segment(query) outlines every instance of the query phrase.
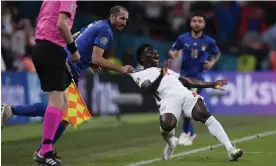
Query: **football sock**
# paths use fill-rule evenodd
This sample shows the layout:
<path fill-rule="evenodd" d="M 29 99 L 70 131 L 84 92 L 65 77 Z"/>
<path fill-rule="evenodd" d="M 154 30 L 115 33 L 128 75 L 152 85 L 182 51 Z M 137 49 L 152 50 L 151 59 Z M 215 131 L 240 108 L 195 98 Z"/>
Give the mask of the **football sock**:
<path fill-rule="evenodd" d="M 233 147 L 228 137 L 221 124 L 212 116 L 210 116 L 207 120 L 205 124 L 208 128 L 209 132 L 218 139 L 220 143 L 224 145 L 227 151 L 229 151 L 232 147 L 233 149 Z"/>
<path fill-rule="evenodd" d="M 184 119 L 182 127 L 182 132 L 186 133 L 186 134 L 190 132 L 191 129 L 189 128 L 192 126 L 191 121 L 190 119 Z"/>
<path fill-rule="evenodd" d="M 175 134 L 175 129 L 173 129 L 173 130 L 169 132 L 165 131 L 160 127 L 160 132 L 166 142 L 168 143 L 170 142 L 168 142 L 170 138 L 172 138 Z"/>
<path fill-rule="evenodd" d="M 190 125 L 190 132 L 192 137 L 195 133 L 194 130 L 194 126 L 191 120 Z"/>
<path fill-rule="evenodd" d="M 15 115 L 21 116 L 36 117 L 43 117 L 46 111 L 47 105 L 48 104 L 40 103 L 35 103 L 31 105 L 23 105 L 11 106 L 12 113 Z"/>

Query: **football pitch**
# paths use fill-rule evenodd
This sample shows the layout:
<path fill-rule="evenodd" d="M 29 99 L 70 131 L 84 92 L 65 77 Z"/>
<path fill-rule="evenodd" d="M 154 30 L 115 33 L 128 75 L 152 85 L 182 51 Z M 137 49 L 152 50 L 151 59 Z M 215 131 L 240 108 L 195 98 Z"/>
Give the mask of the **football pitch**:
<path fill-rule="evenodd" d="M 231 140 L 236 140 L 236 146 L 244 150 L 244 157 L 238 162 L 229 162 L 227 156 L 225 149 L 219 145 L 217 140 L 209 134 L 207 128 L 201 123 L 195 122 L 195 127 L 196 131 L 199 136 L 192 146 L 187 147 L 181 146 L 177 146 L 174 158 L 168 161 L 161 161 L 160 157 L 165 146 L 165 144 L 159 132 L 158 114 L 134 114 L 121 117 L 123 121 L 119 122 L 113 117 L 109 117 L 95 118 L 83 124 L 76 129 L 70 127 L 59 141 L 55 147 L 66 166 L 137 166 L 141 165 L 164 166 L 176 166 L 180 165 L 191 166 L 258 166 L 276 166 L 276 116 L 215 116 L 223 125 Z M 6 126 L 2 131 L 2 142 L 1 147 L 2 161 L 1 165 L 6 166 L 28 166 L 35 165 L 32 159 L 32 153 L 37 147 L 40 140 L 42 124 L 29 124 L 21 126 Z M 181 125 L 179 125 L 177 136 L 179 136 Z"/>

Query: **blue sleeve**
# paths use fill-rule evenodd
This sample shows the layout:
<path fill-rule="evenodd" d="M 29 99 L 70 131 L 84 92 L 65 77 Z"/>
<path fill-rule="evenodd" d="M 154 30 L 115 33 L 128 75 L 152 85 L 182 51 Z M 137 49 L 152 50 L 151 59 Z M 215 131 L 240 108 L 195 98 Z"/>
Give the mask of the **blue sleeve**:
<path fill-rule="evenodd" d="M 97 35 L 94 41 L 94 45 L 103 49 L 106 50 L 110 47 L 112 40 L 111 42 L 111 37 L 107 28 L 102 28 L 98 30 Z"/>
<path fill-rule="evenodd" d="M 217 45 L 215 40 L 213 39 L 211 39 L 210 47 L 210 51 L 212 55 L 216 55 L 216 54 L 220 53 L 220 51 Z"/>
<path fill-rule="evenodd" d="M 183 45 L 180 37 L 176 38 L 178 39 L 173 43 L 171 50 L 176 51 L 174 50 L 178 51 L 182 49 Z"/>

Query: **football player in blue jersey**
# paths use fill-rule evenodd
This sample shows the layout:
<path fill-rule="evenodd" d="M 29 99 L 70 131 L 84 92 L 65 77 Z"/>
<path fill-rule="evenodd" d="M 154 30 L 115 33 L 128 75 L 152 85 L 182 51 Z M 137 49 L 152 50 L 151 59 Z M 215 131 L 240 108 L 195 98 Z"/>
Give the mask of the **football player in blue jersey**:
<path fill-rule="evenodd" d="M 74 62 L 70 60 L 71 55 L 69 51 L 67 51 L 68 55 L 68 59 L 67 62 L 70 69 L 67 74 L 66 81 L 67 82 L 64 86 L 68 87 L 71 83 L 73 78 L 76 84 L 77 84 L 80 74 L 87 70 L 88 68 L 92 68 L 96 72 L 100 71 L 101 67 L 106 69 L 113 70 L 123 73 L 127 73 L 133 69 L 133 67 L 129 65 L 123 66 L 116 65 L 111 63 L 103 58 L 104 51 L 111 47 L 113 38 L 113 30 L 117 30 L 121 31 L 126 25 L 129 15 L 128 10 L 121 6 L 116 6 L 112 8 L 111 7 L 109 19 L 93 22 L 86 27 L 81 29 L 80 31 L 73 35 L 73 37 L 78 48 L 81 57 L 79 62 Z M 3 104 L 1 108 L 1 112 L 2 128 L 4 123 L 14 115 L 22 116 L 35 117 L 43 117 L 46 110 L 47 104 L 41 103 L 37 103 L 30 105 L 22 105 L 12 106 L 7 104 Z M 64 121 L 60 123 L 60 124 L 55 134 L 54 140 L 52 140 L 52 144 L 55 144 L 56 142 L 61 136 L 65 130 L 69 123 Z M 40 149 L 39 147 L 34 154 L 34 161 L 38 160 L 40 155 L 37 155 Z M 60 157 L 56 157 L 60 162 Z"/>
<path fill-rule="evenodd" d="M 183 76 L 193 78 L 204 81 L 203 74 L 205 70 L 210 70 L 219 59 L 220 57 L 220 51 L 214 39 L 207 35 L 203 33 L 205 26 L 205 18 L 201 13 L 197 13 L 192 15 L 190 21 L 190 25 L 191 31 L 180 35 L 174 43 L 169 53 L 173 58 L 181 55 L 181 63 L 180 74 Z M 191 119 L 187 118 L 184 118 L 183 126 L 181 135 L 179 139 L 179 144 L 189 146 L 187 145 L 192 145 L 193 141 L 196 137 Z M 200 95 L 201 89 L 189 88 Z"/>

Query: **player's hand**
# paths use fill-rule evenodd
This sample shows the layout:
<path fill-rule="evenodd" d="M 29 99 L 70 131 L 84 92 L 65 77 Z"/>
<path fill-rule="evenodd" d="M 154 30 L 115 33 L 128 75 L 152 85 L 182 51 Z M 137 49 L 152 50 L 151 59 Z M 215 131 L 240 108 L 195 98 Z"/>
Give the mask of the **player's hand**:
<path fill-rule="evenodd" d="M 124 73 L 129 73 L 133 71 L 135 69 L 133 67 L 129 65 L 126 65 L 121 67 L 121 71 L 119 72 Z"/>
<path fill-rule="evenodd" d="M 73 55 L 72 53 L 70 60 L 71 58 L 71 61 L 75 62 L 80 61 L 80 56 L 79 51 L 76 51 Z"/>
<path fill-rule="evenodd" d="M 205 69 L 209 70 L 213 67 L 214 63 L 210 61 L 205 61 L 204 64 L 204 69 Z"/>
<path fill-rule="evenodd" d="M 168 66 L 171 60 L 170 58 L 169 60 L 168 60 L 164 63 L 163 64 L 161 68 L 161 73 L 164 77 L 168 72 Z"/>
<path fill-rule="evenodd" d="M 214 87 L 212 88 L 217 89 L 224 91 L 226 90 L 222 88 L 223 86 L 227 85 L 228 81 L 227 79 L 220 79 L 222 80 L 217 80 L 215 83 Z"/>
<path fill-rule="evenodd" d="M 94 73 L 99 73 L 101 71 L 101 67 L 94 65 L 90 68 L 92 69 Z"/>

